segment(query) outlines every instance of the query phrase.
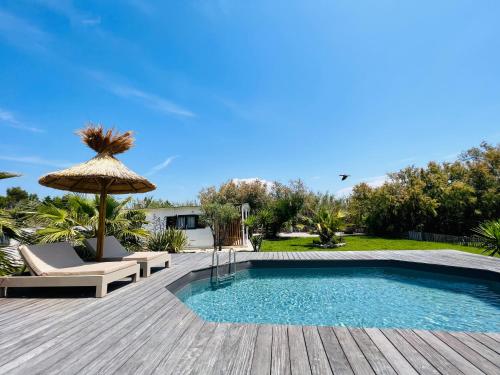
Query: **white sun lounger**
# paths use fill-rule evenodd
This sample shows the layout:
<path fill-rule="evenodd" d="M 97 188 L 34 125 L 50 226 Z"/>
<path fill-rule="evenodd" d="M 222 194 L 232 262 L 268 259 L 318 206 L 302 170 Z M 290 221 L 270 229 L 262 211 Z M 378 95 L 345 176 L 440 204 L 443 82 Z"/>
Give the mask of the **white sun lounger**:
<path fill-rule="evenodd" d="M 121 260 L 126 261 L 131 260 L 139 263 L 142 273 L 142 277 L 150 277 L 152 267 L 169 267 L 171 260 L 170 254 L 167 252 L 155 252 L 151 251 L 143 252 L 137 252 L 131 253 L 126 250 L 114 236 L 106 236 L 104 241 L 103 260 Z M 97 239 L 95 238 L 85 240 L 85 244 L 89 250 L 95 252 L 97 247 Z"/>
<path fill-rule="evenodd" d="M 42 245 L 20 245 L 19 250 L 32 276 L 12 276 L 0 277 L 0 296 L 6 296 L 8 287 L 61 287 L 84 286 L 94 286 L 96 290 L 96 297 L 104 297 L 107 293 L 107 287 L 109 283 L 131 276 L 134 282 L 138 282 L 140 270 L 139 265 L 134 261 L 106 262 L 84 262 L 78 255 L 70 243 L 64 242 Z"/>

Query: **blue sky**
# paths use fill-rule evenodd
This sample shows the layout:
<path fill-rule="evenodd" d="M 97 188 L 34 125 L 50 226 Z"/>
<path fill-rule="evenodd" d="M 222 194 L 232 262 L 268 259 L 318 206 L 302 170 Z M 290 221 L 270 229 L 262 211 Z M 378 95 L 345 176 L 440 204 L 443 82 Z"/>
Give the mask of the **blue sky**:
<path fill-rule="evenodd" d="M 0 193 L 13 184 L 42 195 L 59 193 L 39 186 L 36 180 L 43 174 L 93 157 L 92 151 L 83 146 L 73 133 L 90 121 L 136 132 L 136 147 L 120 158 L 136 172 L 146 175 L 159 186 L 154 195 L 175 201 L 194 199 L 201 187 L 221 183 L 232 178 L 258 178 L 285 182 L 299 177 L 314 190 L 343 193 L 356 182 L 380 183 L 384 174 L 410 164 L 422 165 L 431 160 L 452 160 L 458 153 L 485 140 L 496 144 L 500 139 L 500 2 L 493 0 L 398 1 L 394 0 L 338 1 L 149 1 L 133 0 L 124 1 L 4 0 L 0 4 L 0 170 L 21 172 L 22 178 L 0 182 Z M 339 172 L 353 175 L 344 183 L 339 182 Z"/>

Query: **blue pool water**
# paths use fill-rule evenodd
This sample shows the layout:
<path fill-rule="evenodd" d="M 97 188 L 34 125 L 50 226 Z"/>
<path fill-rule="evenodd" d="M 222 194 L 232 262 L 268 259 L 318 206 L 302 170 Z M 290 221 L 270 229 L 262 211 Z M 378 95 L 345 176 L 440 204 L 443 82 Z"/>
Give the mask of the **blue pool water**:
<path fill-rule="evenodd" d="M 333 268 L 260 268 L 238 271 L 236 280 L 227 286 L 214 289 L 207 279 L 192 282 L 177 292 L 177 296 L 194 311 L 205 320 L 219 322 L 262 323 L 305 325 L 324 325 L 357 327 L 406 328 L 455 331 L 500 332 L 500 282 L 489 281 L 434 273 L 387 267 L 337 267 Z"/>

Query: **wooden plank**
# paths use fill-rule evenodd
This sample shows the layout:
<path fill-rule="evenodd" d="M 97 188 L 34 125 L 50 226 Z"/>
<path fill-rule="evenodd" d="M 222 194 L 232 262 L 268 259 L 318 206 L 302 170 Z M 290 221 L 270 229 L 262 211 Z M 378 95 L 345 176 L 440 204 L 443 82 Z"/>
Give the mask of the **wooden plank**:
<path fill-rule="evenodd" d="M 498 354 L 500 354 L 500 343 L 489 336 L 488 335 L 476 333 L 472 334 L 467 334 L 472 337 L 479 342 L 490 349 L 491 350 Z"/>
<path fill-rule="evenodd" d="M 171 355 L 172 360 L 170 361 L 161 362 L 154 371 L 155 374 L 169 375 L 184 374 L 192 373 L 192 371 L 195 366 L 197 358 L 200 356 L 218 326 L 213 323 L 205 323 L 204 325 L 190 343 L 185 345 L 180 345 L 181 349 L 177 356 Z"/>
<path fill-rule="evenodd" d="M 150 374 L 157 366 L 163 357 L 167 355 L 173 348 L 176 343 L 187 329 L 199 319 L 192 313 L 188 313 L 174 324 L 165 324 L 156 332 L 150 335 L 149 339 L 131 356 L 127 359 L 117 371 L 118 373 L 143 374 Z M 155 351 L 150 349 L 155 347 Z"/>
<path fill-rule="evenodd" d="M 380 374 L 391 374 L 396 375 L 396 373 L 384 356 L 377 347 L 371 340 L 367 334 L 361 329 L 357 328 L 350 328 L 349 331 L 373 369 L 375 373 Z"/>
<path fill-rule="evenodd" d="M 362 375 L 369 374 L 375 374 L 372 368 L 362 352 L 351 335 L 347 328 L 335 327 L 334 331 L 341 346 L 347 358 L 354 373 Z"/>
<path fill-rule="evenodd" d="M 47 360 L 39 364 L 34 364 L 34 368 L 48 368 L 55 373 L 63 371 L 76 372 L 85 367 L 88 374 L 98 369 L 107 373 L 115 371 L 121 366 L 155 336 L 154 334 L 163 326 L 163 323 L 168 316 L 176 316 L 176 323 L 180 323 L 184 319 L 190 315 L 181 305 L 174 303 L 166 304 L 156 311 L 157 314 L 154 319 L 148 320 L 141 325 L 141 318 L 132 316 L 130 320 L 125 320 L 125 324 L 117 324 L 115 332 L 119 332 L 116 336 L 112 333 L 103 337 L 97 336 L 84 341 L 84 336 L 75 336 L 82 341 L 82 352 L 80 356 L 74 356 L 71 358 L 65 358 L 66 351 L 60 351 L 61 354 L 54 355 L 50 357 L 50 361 Z M 163 330 L 169 332 L 177 326 L 176 324 L 171 324 Z M 126 323 L 135 323 L 135 325 L 131 324 Z"/>
<path fill-rule="evenodd" d="M 272 339 L 272 326 L 268 325 L 261 325 L 258 329 L 251 369 L 251 374 L 257 375 L 270 374 L 271 370 L 271 361 Z"/>
<path fill-rule="evenodd" d="M 271 360 L 271 374 L 287 375 L 291 374 L 290 363 L 289 347 L 288 342 L 288 338 L 286 326 L 272 326 L 272 344 L 271 351 L 272 355 Z"/>
<path fill-rule="evenodd" d="M 411 365 L 397 349 L 391 343 L 383 334 L 379 329 L 371 328 L 367 328 L 363 330 L 365 330 L 366 334 L 370 337 L 373 342 L 391 365 L 394 370 L 400 375 L 416 375 L 417 373 Z"/>
<path fill-rule="evenodd" d="M 434 347 L 430 345 L 425 341 L 420 338 L 416 333 L 410 330 L 396 330 L 409 343 L 423 356 L 431 363 L 433 367 L 437 369 L 440 373 L 449 374 L 461 373 L 461 371 L 456 367 L 446 358 L 437 351 Z"/>
<path fill-rule="evenodd" d="M 496 364 L 488 360 L 487 355 L 489 351 L 479 352 L 472 349 L 466 344 L 457 338 L 448 333 L 444 332 L 432 332 L 436 337 L 445 343 L 451 348 L 458 353 L 476 367 L 486 373 L 496 374 L 496 373 L 500 374 L 500 367 L 497 365 L 500 364 L 500 356 L 489 357 L 494 361 L 498 363 Z M 476 346 L 478 349 L 480 348 Z"/>
<path fill-rule="evenodd" d="M 384 335 L 401 354 L 412 366 L 418 373 L 423 374 L 427 374 L 438 375 L 441 373 L 436 369 L 435 369 L 431 363 L 423 356 L 408 342 L 397 331 L 390 329 L 385 329 L 381 331 Z"/>
<path fill-rule="evenodd" d="M 499 343 L 500 343 L 500 334 L 497 333 L 487 332 L 485 333 L 483 333 L 493 339 Z"/>
<path fill-rule="evenodd" d="M 90 322 L 94 321 L 102 313 L 107 317 L 107 313 L 103 310 L 114 311 L 135 302 L 135 306 L 140 306 L 140 300 L 147 298 L 149 294 L 158 290 L 154 287 L 160 283 L 165 283 L 160 276 L 174 277 L 186 272 L 181 269 L 163 275 L 160 273 L 155 274 L 149 279 L 141 283 L 134 284 L 113 292 L 104 299 L 89 299 L 87 303 L 81 309 L 75 310 L 65 311 L 65 317 L 58 321 L 51 320 L 48 324 L 32 326 L 29 334 L 21 336 L 2 335 L 0 340 L 4 340 L 1 346 L 3 355 L 0 361 L 8 361 L 12 356 L 15 358 L 29 350 L 31 347 L 39 349 L 39 346 L 44 344 L 52 337 L 58 336 L 62 332 L 57 332 L 53 327 L 56 325 L 65 331 L 77 327 L 85 326 Z M 10 347 L 16 347 L 22 349 L 20 354 L 6 349 Z M 127 290 L 128 294 L 119 293 L 123 290 Z M 198 264 L 193 262 L 193 265 Z"/>
<path fill-rule="evenodd" d="M 471 375 L 477 375 L 481 374 L 481 371 L 461 355 L 437 337 L 428 331 L 414 330 L 414 332 L 430 345 L 448 360 L 453 363 L 454 366 L 466 374 Z"/>
<path fill-rule="evenodd" d="M 229 328 L 226 334 L 223 342 L 220 351 L 214 355 L 215 359 L 215 364 L 211 372 L 206 370 L 205 374 L 218 374 L 222 375 L 224 374 L 231 373 L 231 368 L 233 364 L 233 360 L 236 354 L 237 349 L 239 345 L 244 330 L 244 326 L 240 325 L 236 325 L 232 324 Z"/>
<path fill-rule="evenodd" d="M 180 357 L 184 355 L 190 345 L 192 345 L 194 340 L 197 338 L 197 334 L 199 334 L 208 323 L 200 319 L 196 319 L 193 324 L 191 324 L 181 337 L 165 352 L 161 351 L 161 358 L 155 367 L 151 367 L 150 373 L 156 373 L 167 374 L 167 367 L 170 368 L 177 362 Z M 147 347 L 149 348 L 149 344 Z"/>
<path fill-rule="evenodd" d="M 337 329 L 339 333 L 329 327 L 280 327 L 230 324 L 224 325 L 205 322 L 198 319 L 164 287 L 191 270 L 209 266 L 210 253 L 198 254 L 173 254 L 173 267 L 153 274 L 149 279 L 112 291 L 105 299 L 42 299 L 38 298 L 0 299 L 0 366 L 0 372 L 10 369 L 9 373 L 58 372 L 92 374 L 126 370 L 130 372 L 166 374 L 191 373 L 246 373 L 269 374 L 272 368 L 274 372 L 296 373 L 303 372 L 346 374 L 359 373 L 383 372 L 383 367 L 389 365 L 398 373 L 437 373 L 436 368 L 445 373 L 458 373 L 468 371 L 468 366 L 488 373 L 498 368 L 498 357 L 500 350 L 500 335 L 496 333 L 423 333 L 427 341 L 413 331 L 378 330 L 374 329 L 356 330 Z M 259 259 L 292 260 L 319 259 L 395 259 L 461 266 L 473 265 L 477 269 L 498 269 L 499 261 L 485 257 L 465 255 L 454 251 L 405 251 L 337 252 L 316 251 L 308 253 L 252 253 L 238 254 L 238 260 Z M 104 321 L 105 325 L 95 323 Z"/>
<path fill-rule="evenodd" d="M 301 375 L 301 374 L 306 375 L 311 374 L 311 368 L 309 364 L 308 352 L 307 351 L 303 332 L 301 326 L 289 326 L 288 329 L 289 346 L 290 350 L 290 355 L 291 373 L 294 375 L 296 374 Z"/>
<path fill-rule="evenodd" d="M 215 366 L 216 357 L 215 354 L 220 352 L 223 343 L 226 335 L 230 327 L 230 324 L 217 324 L 217 326 L 201 354 L 196 360 L 194 367 L 191 373 L 196 374 L 206 374 L 211 372 Z"/>
<path fill-rule="evenodd" d="M 311 369 L 312 374 L 324 375 L 332 374 L 332 372 L 322 341 L 318 332 L 317 327 L 305 326 L 307 327 L 303 327 L 303 331 L 309 358 L 309 362 Z"/>
<path fill-rule="evenodd" d="M 249 325 L 247 323 L 244 327 L 239 345 L 235 352 L 229 372 L 233 374 L 250 374 L 251 370 L 253 357 L 256 341 L 258 329 L 258 325 L 253 324 Z"/>
<path fill-rule="evenodd" d="M 63 327 L 62 331 L 55 331 L 43 340 L 43 336 L 32 343 L 28 338 L 24 347 L 15 347 L 14 350 L 7 351 L 2 360 L 2 366 L 0 366 L 0 371 L 5 369 L 16 368 L 19 364 L 28 363 L 31 367 L 38 361 L 47 364 L 50 362 L 47 357 L 54 355 L 59 355 L 66 354 L 60 351 L 60 345 L 68 345 L 74 341 L 76 347 L 83 344 L 78 339 L 91 339 L 95 336 L 99 335 L 99 327 L 102 327 L 102 321 L 86 321 L 84 325 L 75 324 Z M 125 303 L 122 307 L 112 311 L 106 317 L 107 321 L 123 316 L 129 305 Z M 78 332 L 90 332 L 87 334 L 78 337 Z M 37 357 L 37 361 L 33 359 Z M 132 304 L 134 301 L 130 301 Z"/>
<path fill-rule="evenodd" d="M 496 366 L 500 368 L 500 354 L 491 349 L 487 346 L 476 340 L 477 335 L 470 336 L 464 333 L 454 332 L 450 332 L 449 334 L 453 335 L 462 342 L 488 360 Z M 500 345 L 498 347 L 500 350 Z"/>
<path fill-rule="evenodd" d="M 318 327 L 318 331 L 322 340 L 323 345 L 332 370 L 334 374 L 349 375 L 353 374 L 351 367 L 335 334 L 331 327 Z"/>

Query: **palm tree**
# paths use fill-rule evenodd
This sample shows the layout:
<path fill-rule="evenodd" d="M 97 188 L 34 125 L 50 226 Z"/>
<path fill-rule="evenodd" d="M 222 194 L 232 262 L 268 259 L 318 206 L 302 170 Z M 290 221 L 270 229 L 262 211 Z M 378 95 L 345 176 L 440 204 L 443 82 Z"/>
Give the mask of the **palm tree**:
<path fill-rule="evenodd" d="M 493 220 L 482 223 L 478 227 L 473 229 L 473 231 L 480 240 L 485 250 L 484 251 L 485 253 L 489 253 L 490 256 L 500 255 L 500 219 L 496 219 L 498 220 Z"/>
<path fill-rule="evenodd" d="M 80 195 L 72 194 L 65 197 L 65 204 L 61 207 L 51 204 L 41 204 L 32 217 L 33 222 L 44 228 L 37 230 L 38 242 L 43 243 L 48 243 L 64 241 L 70 242 L 77 246 L 82 246 L 85 238 L 91 238 L 96 236 L 98 224 L 98 216 L 99 202 L 98 198 L 88 199 Z M 106 214 L 106 233 L 115 237 L 128 247 L 138 246 L 150 233 L 142 227 L 146 222 L 144 212 L 125 209 L 132 198 L 128 198 L 120 201 L 108 195 Z"/>
<path fill-rule="evenodd" d="M 15 219 L 14 219 L 9 211 L 0 209 L 0 276 L 12 274 L 18 272 L 21 265 L 11 252 L 6 250 L 3 244 L 5 238 L 15 238 L 19 236 L 19 230 Z"/>

